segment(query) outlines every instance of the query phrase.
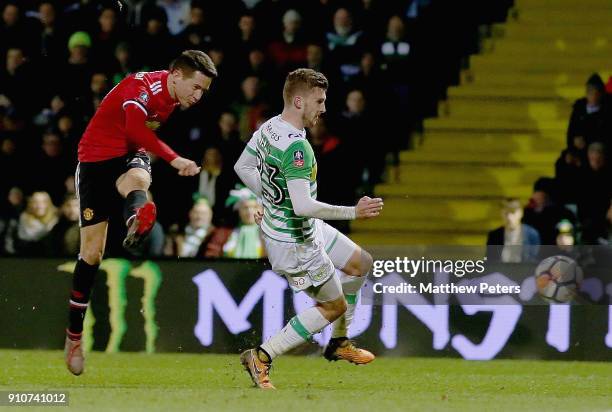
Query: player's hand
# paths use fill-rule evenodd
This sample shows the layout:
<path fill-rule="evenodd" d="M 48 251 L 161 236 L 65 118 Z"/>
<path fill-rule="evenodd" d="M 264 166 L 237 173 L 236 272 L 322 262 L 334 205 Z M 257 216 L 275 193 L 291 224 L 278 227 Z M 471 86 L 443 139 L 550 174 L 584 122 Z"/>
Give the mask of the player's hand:
<path fill-rule="evenodd" d="M 178 157 L 171 162 L 170 161 L 170 165 L 178 170 L 178 174 L 181 176 L 193 176 L 199 174 L 201 169 L 194 161 L 182 157 Z"/>
<path fill-rule="evenodd" d="M 375 217 L 379 215 L 382 210 L 384 204 L 382 198 L 371 198 L 367 196 L 363 196 L 358 202 L 355 209 L 356 215 L 356 219 L 366 219 Z"/>
<path fill-rule="evenodd" d="M 261 210 L 257 210 L 254 214 L 254 219 L 257 225 L 260 226 L 263 219 L 263 213 Z"/>

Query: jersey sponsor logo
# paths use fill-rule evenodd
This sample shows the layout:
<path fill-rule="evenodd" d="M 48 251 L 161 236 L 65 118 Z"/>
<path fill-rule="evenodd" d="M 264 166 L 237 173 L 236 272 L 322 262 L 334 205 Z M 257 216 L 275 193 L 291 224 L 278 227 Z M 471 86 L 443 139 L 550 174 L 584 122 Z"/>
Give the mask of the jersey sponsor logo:
<path fill-rule="evenodd" d="M 141 92 L 138 98 L 138 102 L 139 101 L 144 105 L 146 105 L 148 103 L 149 99 L 149 95 L 145 92 L 143 92 L 145 91 Z"/>
<path fill-rule="evenodd" d="M 83 216 L 84 220 L 89 221 L 90 221 L 93 219 L 94 215 L 94 211 L 90 208 L 87 208 L 83 210 Z"/>
<path fill-rule="evenodd" d="M 303 167 L 304 165 L 304 155 L 303 151 L 299 150 L 297 150 L 293 152 L 293 164 L 297 167 Z"/>
<path fill-rule="evenodd" d="M 293 138 L 300 138 L 302 137 L 301 134 L 299 134 L 289 133 L 288 136 L 290 139 Z"/>

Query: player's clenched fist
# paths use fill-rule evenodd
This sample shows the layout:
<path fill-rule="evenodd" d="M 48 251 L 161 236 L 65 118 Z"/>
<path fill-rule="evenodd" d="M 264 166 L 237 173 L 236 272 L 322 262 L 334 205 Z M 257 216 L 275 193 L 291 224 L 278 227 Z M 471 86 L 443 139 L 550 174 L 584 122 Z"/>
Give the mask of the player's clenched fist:
<path fill-rule="evenodd" d="M 180 176 L 192 176 L 196 175 L 200 172 L 201 168 L 197 166 L 197 164 L 193 161 L 182 157 L 178 157 L 170 162 L 171 166 L 177 169 Z"/>
<path fill-rule="evenodd" d="M 356 219 L 365 218 L 372 218 L 378 216 L 382 210 L 384 204 L 382 198 L 371 198 L 367 196 L 363 196 L 358 202 L 355 208 Z"/>

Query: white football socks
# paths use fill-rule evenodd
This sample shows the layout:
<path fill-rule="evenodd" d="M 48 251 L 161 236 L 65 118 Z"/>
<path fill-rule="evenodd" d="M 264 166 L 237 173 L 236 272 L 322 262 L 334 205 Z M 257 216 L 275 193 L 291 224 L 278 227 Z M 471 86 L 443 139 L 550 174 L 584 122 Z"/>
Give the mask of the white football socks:
<path fill-rule="evenodd" d="M 363 276 L 350 276 L 341 271 L 337 271 L 340 273 L 340 278 L 343 292 L 347 302 L 347 309 L 345 313 L 332 323 L 332 338 L 348 337 L 348 330 L 353 319 L 356 305 L 359 297 L 359 292 L 367 277 L 367 274 Z"/>
<path fill-rule="evenodd" d="M 331 323 L 321 314 L 317 307 L 312 307 L 293 317 L 285 327 L 278 333 L 267 340 L 261 347 L 272 359 L 297 347 L 310 339 L 312 335 L 317 333 Z"/>

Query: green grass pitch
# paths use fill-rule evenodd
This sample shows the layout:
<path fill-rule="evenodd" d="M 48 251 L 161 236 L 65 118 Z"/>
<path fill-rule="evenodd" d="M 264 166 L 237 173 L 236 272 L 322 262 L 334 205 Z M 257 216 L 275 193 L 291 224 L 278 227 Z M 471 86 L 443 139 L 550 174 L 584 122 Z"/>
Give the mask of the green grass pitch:
<path fill-rule="evenodd" d="M 472 362 L 455 359 L 379 358 L 369 365 L 359 366 L 338 362 L 330 363 L 319 357 L 282 357 L 275 361 L 271 377 L 278 390 L 263 391 L 252 388 L 250 380 L 242 369 L 237 355 L 181 354 L 159 354 L 151 355 L 131 353 L 114 354 L 92 353 L 88 355 L 85 375 L 78 377 L 71 376 L 64 366 L 60 351 L 29 351 L 1 350 L 0 355 L 0 390 L 65 390 L 69 392 L 71 409 L 87 410 L 166 411 L 227 411 L 238 410 L 284 412 L 327 410 L 332 411 L 462 411 L 612 411 L 612 363 L 533 361 L 508 360 L 484 362 Z M 46 407 L 29 409 L 50 410 Z"/>

